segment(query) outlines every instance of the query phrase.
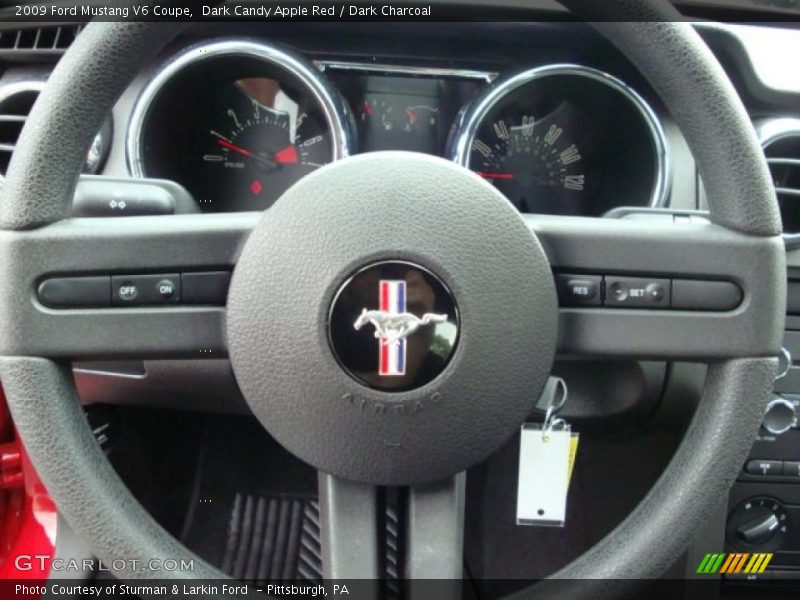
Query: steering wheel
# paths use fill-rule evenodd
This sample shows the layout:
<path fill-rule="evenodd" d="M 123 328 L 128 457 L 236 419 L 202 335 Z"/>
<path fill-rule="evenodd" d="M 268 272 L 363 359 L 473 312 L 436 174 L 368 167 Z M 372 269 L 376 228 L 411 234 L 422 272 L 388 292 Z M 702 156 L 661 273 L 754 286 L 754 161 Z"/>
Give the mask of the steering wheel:
<path fill-rule="evenodd" d="M 194 570 L 167 573 L 127 568 L 117 574 L 127 578 L 221 578 L 225 576 L 189 552 L 142 509 L 106 461 L 84 420 L 69 368 L 70 360 L 91 357 L 175 358 L 229 355 L 239 385 L 254 414 L 278 442 L 319 470 L 325 575 L 332 578 L 377 577 L 375 485 L 410 485 L 408 578 L 461 578 L 464 471 L 489 455 L 517 431 L 545 383 L 555 354 L 697 361 L 709 364 L 703 398 L 679 449 L 660 479 L 636 509 L 603 540 L 552 578 L 583 581 L 571 589 L 574 597 L 599 598 L 619 595 L 633 579 L 658 577 L 686 548 L 699 526 L 727 492 L 749 450 L 770 392 L 783 330 L 785 271 L 780 219 L 766 164 L 746 113 L 727 77 L 697 34 L 664 2 L 602 2 L 602 23 L 595 25 L 648 77 L 681 128 L 695 156 L 708 194 L 711 223 L 671 223 L 519 215 L 494 188 L 463 168 L 441 159 L 408 153 L 376 153 L 338 161 L 302 179 L 265 213 L 86 219 L 70 218 L 70 206 L 86 149 L 119 95 L 148 60 L 182 29 L 178 24 L 96 23 L 89 25 L 59 62 L 25 125 L 9 170 L 0 213 L 0 374 L 16 424 L 33 462 L 65 518 L 107 565 L 120 558 L 194 559 Z M 360 311 L 350 287 L 362 274 L 376 282 L 387 267 L 411 269 L 445 305 L 452 343 L 433 373 L 394 390 L 350 373 L 346 347 L 331 338 L 337 311 Z M 36 285 L 47 276 L 222 269 L 234 268 L 227 308 L 183 307 L 53 310 L 36 301 Z M 552 271 L 627 274 L 735 282 L 744 291 L 741 306 L 730 311 L 558 309 Z M 592 18 L 584 2 L 563 0 L 577 15 Z"/>

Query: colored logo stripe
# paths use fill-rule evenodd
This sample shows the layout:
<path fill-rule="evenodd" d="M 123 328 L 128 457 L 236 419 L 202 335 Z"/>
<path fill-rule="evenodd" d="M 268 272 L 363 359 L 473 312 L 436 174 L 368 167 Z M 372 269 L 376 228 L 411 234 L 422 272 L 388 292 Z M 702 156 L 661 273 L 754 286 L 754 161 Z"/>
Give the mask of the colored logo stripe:
<path fill-rule="evenodd" d="M 733 574 L 743 572 L 747 574 L 759 574 L 764 572 L 771 560 L 773 555 L 772 553 L 710 553 L 705 555 L 697 569 L 696 573 L 703 574 Z"/>
<path fill-rule="evenodd" d="M 402 339 L 391 342 L 385 337 L 381 337 L 379 347 L 379 376 L 401 376 L 405 374 L 406 351 L 406 341 Z M 379 302 L 380 310 L 394 315 L 406 312 L 406 282 L 402 280 L 381 280 L 379 287 L 380 293 Z"/>

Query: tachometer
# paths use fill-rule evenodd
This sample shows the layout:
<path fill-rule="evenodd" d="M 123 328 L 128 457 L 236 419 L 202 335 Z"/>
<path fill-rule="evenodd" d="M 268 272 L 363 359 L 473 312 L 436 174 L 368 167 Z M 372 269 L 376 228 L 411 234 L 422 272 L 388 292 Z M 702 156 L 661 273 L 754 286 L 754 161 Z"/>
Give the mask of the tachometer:
<path fill-rule="evenodd" d="M 343 101 L 311 64 L 288 51 L 249 42 L 225 41 L 190 49 L 171 62 L 147 87 L 137 103 L 128 137 L 128 158 L 133 175 L 171 179 L 183 185 L 191 192 L 202 210 L 212 212 L 267 209 L 292 184 L 318 167 L 350 153 L 350 119 Z"/>
<path fill-rule="evenodd" d="M 451 152 L 454 159 L 492 183 L 522 212 L 597 216 L 618 205 L 659 205 L 665 200 L 668 189 L 668 166 L 664 134 L 654 113 L 639 95 L 615 78 L 589 68 L 570 65 L 556 65 L 531 70 L 499 82 L 490 88 L 468 108 L 460 122 Z"/>
<path fill-rule="evenodd" d="M 269 206 L 296 180 L 331 160 L 331 138 L 326 124 L 310 114 L 284 93 L 277 79 L 249 78 L 240 80 L 222 90 L 214 102 L 217 106 L 207 132 L 207 142 L 200 150 L 203 170 L 208 174 L 203 195 L 199 199 L 201 205 L 227 195 L 237 199 L 240 206 L 257 208 Z"/>

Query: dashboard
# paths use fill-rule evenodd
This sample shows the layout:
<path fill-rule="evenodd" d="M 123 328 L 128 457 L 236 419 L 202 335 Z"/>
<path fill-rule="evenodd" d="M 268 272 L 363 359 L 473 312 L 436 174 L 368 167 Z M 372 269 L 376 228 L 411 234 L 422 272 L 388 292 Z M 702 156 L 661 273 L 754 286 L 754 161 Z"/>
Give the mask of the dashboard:
<path fill-rule="evenodd" d="M 399 64 L 374 61 L 318 59 L 283 44 L 238 37 L 202 41 L 174 51 L 154 70 L 134 101 L 125 136 L 126 166 L 133 177 L 167 179 L 186 188 L 201 212 L 232 212 L 268 209 L 293 183 L 324 165 L 354 154 L 387 150 L 422 152 L 451 160 L 470 169 L 501 192 L 521 212 L 598 217 L 619 206 L 658 207 L 666 203 L 671 179 L 668 142 L 660 119 L 648 102 L 629 83 L 600 69 L 575 62 L 522 65 L 497 70 Z"/>

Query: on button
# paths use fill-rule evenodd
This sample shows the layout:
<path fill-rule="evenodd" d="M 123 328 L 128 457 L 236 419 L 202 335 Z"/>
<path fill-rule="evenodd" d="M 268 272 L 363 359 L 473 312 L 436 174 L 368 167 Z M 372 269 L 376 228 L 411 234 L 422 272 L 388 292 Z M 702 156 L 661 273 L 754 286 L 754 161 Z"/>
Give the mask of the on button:
<path fill-rule="evenodd" d="M 163 299 L 168 300 L 172 298 L 177 292 L 177 287 L 175 281 L 168 279 L 161 279 L 156 285 L 156 291 Z"/>

